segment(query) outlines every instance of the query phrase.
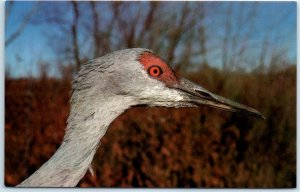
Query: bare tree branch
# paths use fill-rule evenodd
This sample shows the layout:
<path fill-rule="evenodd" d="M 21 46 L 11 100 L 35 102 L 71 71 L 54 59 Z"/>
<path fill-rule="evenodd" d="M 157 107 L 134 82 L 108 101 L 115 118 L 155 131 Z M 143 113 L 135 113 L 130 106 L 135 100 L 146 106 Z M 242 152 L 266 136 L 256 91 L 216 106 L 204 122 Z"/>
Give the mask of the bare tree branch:
<path fill-rule="evenodd" d="M 224 29 L 224 33 L 222 49 L 222 61 L 223 69 L 226 70 L 228 69 L 228 54 L 229 48 L 228 50 L 229 42 L 229 37 L 231 34 L 231 21 L 230 23 L 231 18 L 230 18 L 232 14 L 232 7 L 230 6 L 228 6 L 225 17 L 226 17 Z"/>
<path fill-rule="evenodd" d="M 92 9 L 93 21 L 93 30 L 94 46 L 94 57 L 98 56 L 100 53 L 101 40 L 100 31 L 98 25 L 99 27 L 99 15 L 96 9 L 96 5 L 95 1 L 90 1 L 91 11 Z"/>
<path fill-rule="evenodd" d="M 5 23 L 6 23 L 11 13 L 11 11 L 13 7 L 14 3 L 14 1 L 8 1 L 6 6 L 5 13 Z"/>
<path fill-rule="evenodd" d="M 73 22 L 71 28 L 72 33 L 73 47 L 73 52 L 75 60 L 76 67 L 77 71 L 79 70 L 80 66 L 80 55 L 78 45 L 78 32 L 77 30 L 78 26 L 79 14 L 78 3 L 75 1 L 71 1 L 73 13 L 74 15 Z"/>
<path fill-rule="evenodd" d="M 142 38 L 147 36 L 151 30 L 151 28 L 153 25 L 154 21 L 155 13 L 159 5 L 159 2 L 155 2 L 153 1 L 149 2 L 149 4 L 150 7 L 149 10 L 144 20 L 143 26 L 141 31 L 139 35 L 139 39 L 137 41 L 139 45 L 145 38 Z M 151 36 L 150 34 L 148 42 L 150 43 L 153 42 L 154 38 L 152 34 Z"/>
<path fill-rule="evenodd" d="M 179 22 L 177 26 L 171 32 L 169 35 L 169 44 L 167 56 L 167 62 L 172 62 L 173 58 L 174 60 L 174 55 L 175 49 L 176 49 L 181 37 L 182 37 L 185 23 L 186 23 L 186 19 L 189 13 L 188 3 L 186 1 L 185 4 L 182 9 Z"/>
<path fill-rule="evenodd" d="M 38 8 L 39 2 L 37 2 L 35 6 L 26 14 L 22 22 L 16 30 L 16 31 L 13 32 L 5 41 L 5 47 L 6 47 L 14 41 L 23 31 L 27 25 L 30 21 L 33 15 L 37 10 Z M 12 5 L 12 3 L 10 3 L 10 8 Z"/>

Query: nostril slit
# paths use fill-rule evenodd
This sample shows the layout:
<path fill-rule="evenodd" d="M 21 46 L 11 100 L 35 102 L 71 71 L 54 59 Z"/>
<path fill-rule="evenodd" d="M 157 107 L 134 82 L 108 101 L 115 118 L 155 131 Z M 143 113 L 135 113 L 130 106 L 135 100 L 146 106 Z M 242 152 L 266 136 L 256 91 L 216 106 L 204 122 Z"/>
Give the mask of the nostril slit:
<path fill-rule="evenodd" d="M 195 90 L 197 93 L 204 97 L 209 98 L 213 98 L 210 94 L 202 91 L 196 90 Z"/>

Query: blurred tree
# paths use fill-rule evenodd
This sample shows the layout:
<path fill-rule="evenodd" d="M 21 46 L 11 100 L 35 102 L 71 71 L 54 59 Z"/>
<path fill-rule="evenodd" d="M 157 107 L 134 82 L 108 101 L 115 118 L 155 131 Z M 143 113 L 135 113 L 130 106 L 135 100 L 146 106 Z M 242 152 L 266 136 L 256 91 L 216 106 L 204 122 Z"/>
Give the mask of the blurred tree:
<path fill-rule="evenodd" d="M 97 57 L 114 50 L 133 47 L 144 47 L 152 49 L 164 56 L 164 59 L 179 71 L 185 72 L 191 69 L 197 69 L 198 64 L 211 64 L 220 63 L 223 69 L 230 70 L 252 69 L 258 66 L 262 69 L 264 65 L 268 64 L 271 58 L 273 49 L 280 46 L 278 42 L 282 37 L 274 32 L 282 26 L 288 14 L 282 13 L 280 18 L 270 21 L 266 26 L 261 26 L 259 13 L 263 7 L 260 3 L 249 3 L 241 2 L 235 3 L 203 2 L 86 2 L 44 2 L 36 15 L 32 20 L 38 24 L 51 24 L 52 31 L 44 31 L 49 40 L 49 44 L 53 49 L 58 57 L 66 64 L 75 64 L 77 71 L 80 64 L 89 58 Z M 8 5 L 7 10 L 10 10 Z"/>
<path fill-rule="evenodd" d="M 249 6 L 242 3 L 240 3 L 234 6 L 230 5 L 229 3 L 224 10 L 225 11 L 224 16 L 224 31 L 222 41 L 222 65 L 224 70 L 235 69 L 239 66 L 244 59 L 244 54 L 247 49 L 249 45 L 248 40 L 249 42 L 249 36 L 256 32 L 254 27 L 253 27 L 256 14 L 255 13 L 258 5 L 254 2 L 249 10 Z"/>
<path fill-rule="evenodd" d="M 277 17 L 274 17 L 272 12 L 265 11 L 263 16 L 273 17 L 273 19 L 263 24 L 260 22 L 262 15 L 257 14 L 263 10 L 265 10 L 261 3 L 256 2 L 249 4 L 245 2 L 234 3 L 236 4 L 226 3 L 218 3 L 219 7 L 211 3 L 206 3 L 210 5 L 207 8 L 209 12 L 215 11 L 216 6 L 218 11 L 220 11 L 219 15 L 220 17 L 219 22 L 216 24 L 218 33 L 211 33 L 216 36 L 207 36 L 207 41 L 209 42 L 213 41 L 212 38 L 216 38 L 218 39 L 215 43 L 216 46 L 209 50 L 211 53 L 220 52 L 222 67 L 225 70 L 246 70 L 255 68 L 259 66 L 263 71 L 264 65 L 269 63 L 272 56 L 273 48 L 277 49 L 281 46 L 277 43 L 285 36 L 278 30 L 284 26 L 289 15 L 288 11 L 281 10 L 281 15 Z M 218 48 L 217 44 L 220 44 L 222 48 Z"/>
<path fill-rule="evenodd" d="M 94 1 L 90 1 L 91 11 L 92 9 L 93 21 L 93 28 L 94 50 L 94 57 L 96 57 L 100 55 L 101 54 L 100 51 L 101 39 L 99 26 L 99 15 L 97 11 L 96 4 Z"/>
<path fill-rule="evenodd" d="M 177 62 L 184 58 L 186 61 L 180 65 L 187 65 L 179 68 L 186 70 L 190 59 L 183 54 L 176 54 L 176 50 L 184 45 L 185 41 L 189 41 L 190 46 L 185 49 L 184 53 L 189 54 L 193 56 L 205 53 L 205 37 L 204 33 L 205 29 L 204 21 L 204 9 L 202 8 L 200 12 L 192 6 L 193 4 L 186 2 L 180 2 L 180 6 L 176 6 L 176 3 L 146 2 L 79 2 L 71 1 L 67 3 L 52 4 L 50 7 L 39 12 L 39 17 L 33 21 L 37 24 L 49 23 L 57 29 L 53 33 L 48 35 L 50 41 L 56 41 L 53 47 L 58 54 L 66 58 L 71 57 L 78 71 L 78 69 L 84 58 L 96 57 L 115 49 L 135 47 L 146 47 L 160 52 L 166 55 L 166 61 L 172 63 L 174 59 L 180 57 Z M 195 50 L 195 47 L 191 45 L 194 39 L 200 37 L 200 47 Z M 62 9 L 70 10 L 72 17 L 64 16 L 66 12 Z M 198 15 L 202 23 L 201 26 L 197 25 Z M 169 12 L 174 7 L 180 12 Z M 83 50 L 83 47 L 87 47 L 89 51 Z M 70 32 L 71 36 L 65 36 Z"/>
<path fill-rule="evenodd" d="M 5 46 L 7 46 L 11 44 L 16 38 L 20 36 L 26 27 L 30 22 L 34 14 L 35 14 L 39 7 L 39 2 L 36 2 L 34 6 L 26 13 L 25 14 L 22 20 L 19 24 L 17 28 L 12 32 L 8 35 L 5 36 Z M 6 25 L 10 17 L 12 10 L 13 12 L 14 1 L 9 1 L 6 3 L 5 20 L 5 25 Z"/>
<path fill-rule="evenodd" d="M 73 17 L 73 21 L 71 25 L 72 36 L 73 48 L 73 52 L 75 60 L 76 68 L 78 72 L 79 69 L 81 64 L 79 48 L 78 41 L 78 25 L 80 14 L 78 7 L 77 1 L 70 1 L 71 5 L 72 5 Z"/>

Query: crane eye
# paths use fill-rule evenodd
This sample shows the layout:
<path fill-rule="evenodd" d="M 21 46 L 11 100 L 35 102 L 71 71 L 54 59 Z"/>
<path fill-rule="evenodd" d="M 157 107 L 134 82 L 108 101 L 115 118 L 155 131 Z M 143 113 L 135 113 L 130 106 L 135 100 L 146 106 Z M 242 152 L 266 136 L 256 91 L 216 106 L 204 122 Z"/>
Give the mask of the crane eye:
<path fill-rule="evenodd" d="M 151 66 L 148 70 L 148 72 L 151 76 L 156 77 L 160 76 L 162 73 L 162 71 L 160 67 L 158 66 Z"/>

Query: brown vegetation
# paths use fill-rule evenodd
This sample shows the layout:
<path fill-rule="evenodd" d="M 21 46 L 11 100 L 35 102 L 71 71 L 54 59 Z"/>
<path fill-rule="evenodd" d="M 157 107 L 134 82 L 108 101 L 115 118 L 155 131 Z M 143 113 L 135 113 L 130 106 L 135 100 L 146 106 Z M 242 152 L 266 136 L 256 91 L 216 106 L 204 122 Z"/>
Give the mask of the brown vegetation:
<path fill-rule="evenodd" d="M 101 141 L 101 145 L 93 161 L 95 176 L 88 173 L 78 185 L 84 187 L 96 186 L 105 187 L 296 187 L 296 67 L 292 66 L 283 70 L 264 73 L 244 73 L 224 72 L 205 66 L 200 71 L 186 76 L 204 87 L 223 96 L 256 108 L 266 116 L 265 121 L 249 117 L 243 117 L 231 113 L 205 108 L 181 109 L 153 108 L 134 108 L 127 111 L 114 121 Z M 40 79 L 5 79 L 5 184 L 9 186 L 16 185 L 31 174 L 47 161 L 59 146 L 62 140 L 69 111 L 70 82 L 57 79 L 44 78 Z"/>

